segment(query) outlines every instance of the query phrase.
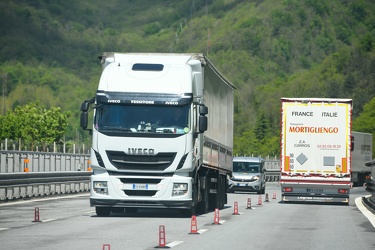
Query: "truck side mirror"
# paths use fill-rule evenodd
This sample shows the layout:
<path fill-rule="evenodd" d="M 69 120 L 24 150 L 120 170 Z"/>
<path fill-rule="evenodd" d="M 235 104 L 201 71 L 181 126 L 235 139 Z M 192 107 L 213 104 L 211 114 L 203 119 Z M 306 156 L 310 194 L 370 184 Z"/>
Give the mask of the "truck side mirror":
<path fill-rule="evenodd" d="M 88 101 L 84 101 L 81 105 L 81 106 L 80 110 L 84 112 L 87 112 L 89 108 L 89 102 Z"/>
<path fill-rule="evenodd" d="M 199 114 L 203 116 L 207 115 L 208 113 L 208 107 L 204 105 L 200 105 L 199 108 Z"/>
<path fill-rule="evenodd" d="M 198 128 L 200 133 L 202 133 L 207 130 L 208 126 L 208 118 L 206 116 L 208 113 L 208 107 L 204 105 L 199 105 L 199 115 L 200 113 L 199 120 L 199 128 Z"/>
<path fill-rule="evenodd" d="M 352 152 L 353 150 L 354 152 L 354 147 L 355 145 L 354 140 L 354 136 L 351 136 L 351 147 L 350 147 Z"/>
<path fill-rule="evenodd" d="M 199 118 L 199 132 L 202 133 L 207 130 L 208 124 L 208 120 L 206 116 L 202 116 L 202 114 Z"/>
<path fill-rule="evenodd" d="M 82 129 L 86 130 L 88 125 L 88 113 L 87 111 L 83 111 L 80 116 L 80 125 Z"/>

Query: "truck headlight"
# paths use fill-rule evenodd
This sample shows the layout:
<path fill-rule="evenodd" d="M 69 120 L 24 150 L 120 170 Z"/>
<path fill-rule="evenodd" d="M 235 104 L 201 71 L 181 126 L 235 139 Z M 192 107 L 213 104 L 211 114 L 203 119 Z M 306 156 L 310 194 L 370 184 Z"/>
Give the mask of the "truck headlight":
<path fill-rule="evenodd" d="M 188 184 L 186 183 L 174 183 L 173 185 L 172 196 L 180 196 L 185 195 L 188 191 Z"/>
<path fill-rule="evenodd" d="M 103 194 L 108 195 L 108 189 L 107 182 L 105 181 L 94 181 L 93 184 L 93 191 L 98 194 Z"/>

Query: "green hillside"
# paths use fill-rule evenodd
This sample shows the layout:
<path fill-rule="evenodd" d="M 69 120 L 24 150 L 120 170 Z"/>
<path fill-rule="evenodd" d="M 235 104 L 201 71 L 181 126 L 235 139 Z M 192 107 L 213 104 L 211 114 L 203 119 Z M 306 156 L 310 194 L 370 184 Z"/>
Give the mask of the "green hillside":
<path fill-rule="evenodd" d="M 65 111 L 71 112 L 66 138 L 74 141 L 78 132 L 81 139 L 90 136 L 79 128 L 79 108 L 82 101 L 94 96 L 101 70 L 98 58 L 103 51 L 136 52 L 201 52 L 206 54 L 237 88 L 235 96 L 235 154 L 279 155 L 280 97 L 309 97 L 354 98 L 353 130 L 375 133 L 374 99 L 375 87 L 375 2 L 370 0 L 279 0 L 255 0 L 251 1 L 227 0 L 125 0 L 93 1 L 3 0 L 0 4 L 0 74 L 2 82 L 1 94 L 2 102 L 1 115 L 8 109 L 32 102 L 38 102 L 48 107 L 60 107 Z"/>

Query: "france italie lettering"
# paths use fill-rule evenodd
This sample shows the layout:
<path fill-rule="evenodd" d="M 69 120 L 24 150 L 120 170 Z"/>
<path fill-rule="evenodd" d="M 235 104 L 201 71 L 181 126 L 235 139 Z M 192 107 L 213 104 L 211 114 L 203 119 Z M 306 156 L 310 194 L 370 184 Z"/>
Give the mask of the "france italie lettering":
<path fill-rule="evenodd" d="M 305 117 L 312 117 L 314 116 L 314 112 L 310 111 L 310 112 L 293 111 L 291 112 L 292 116 Z M 321 112 L 321 117 L 331 117 L 335 118 L 338 117 L 338 113 L 336 112 Z"/>

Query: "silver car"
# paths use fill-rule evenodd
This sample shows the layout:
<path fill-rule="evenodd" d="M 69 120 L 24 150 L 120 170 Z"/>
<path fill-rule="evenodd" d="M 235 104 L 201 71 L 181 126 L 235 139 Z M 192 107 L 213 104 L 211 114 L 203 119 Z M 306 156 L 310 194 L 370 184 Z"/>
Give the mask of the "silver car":
<path fill-rule="evenodd" d="M 265 192 L 266 180 L 264 164 L 264 159 L 257 157 L 233 157 L 233 172 L 232 176 L 229 180 L 228 184 L 228 192 L 233 193 L 231 192 L 237 191 L 256 192 L 259 194 L 264 194 Z"/>

